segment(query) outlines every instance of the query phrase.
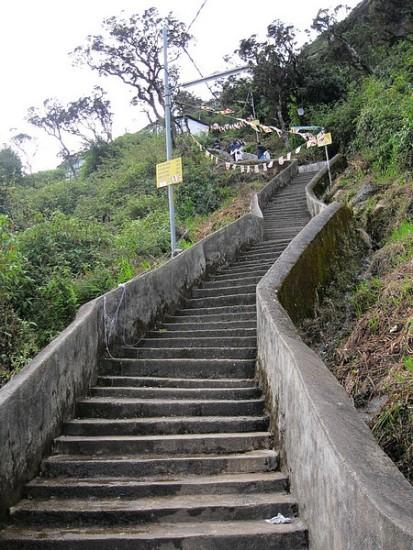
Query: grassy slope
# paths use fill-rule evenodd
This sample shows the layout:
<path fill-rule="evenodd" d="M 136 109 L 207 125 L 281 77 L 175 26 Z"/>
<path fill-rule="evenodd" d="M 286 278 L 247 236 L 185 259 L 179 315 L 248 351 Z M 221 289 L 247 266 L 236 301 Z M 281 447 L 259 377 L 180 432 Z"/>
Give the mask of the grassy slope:
<path fill-rule="evenodd" d="M 351 202 L 360 190 L 370 188 L 372 194 L 353 206 L 357 222 L 372 237 L 372 248 L 367 257 L 367 266 L 360 274 L 357 283 L 352 285 L 345 301 L 341 305 L 351 312 L 347 330 L 339 342 L 330 363 L 338 378 L 358 406 L 366 410 L 371 428 L 382 447 L 393 459 L 408 478 L 413 481 L 413 217 L 413 180 L 410 175 L 388 178 L 376 177 L 357 164 L 351 166 L 346 175 L 338 181 L 331 194 L 333 198 Z"/>
<path fill-rule="evenodd" d="M 0 325 L 9 329 L 0 331 L 0 384 L 5 382 L 35 353 L 69 323 L 80 305 L 120 283 L 160 264 L 168 258 L 170 245 L 168 209 L 165 189 L 157 190 L 155 186 L 155 164 L 164 160 L 163 136 L 141 133 L 121 137 L 103 150 L 91 153 L 79 177 L 73 180 L 65 180 L 61 170 L 35 174 L 7 190 L 7 216 L 0 219 Z M 189 139 L 181 138 L 177 143 L 176 154 L 183 157 L 185 182 L 176 189 L 176 214 L 178 246 L 186 248 L 207 234 L 232 221 L 248 210 L 251 191 L 263 185 L 271 175 L 241 175 L 214 165 L 197 150 Z"/>

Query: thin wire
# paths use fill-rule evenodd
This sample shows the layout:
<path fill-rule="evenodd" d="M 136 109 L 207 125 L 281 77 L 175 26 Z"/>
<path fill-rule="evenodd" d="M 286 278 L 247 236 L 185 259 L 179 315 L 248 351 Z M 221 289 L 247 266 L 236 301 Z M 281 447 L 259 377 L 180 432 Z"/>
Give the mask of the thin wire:
<path fill-rule="evenodd" d="M 208 0 L 204 0 L 193 19 L 189 25 L 187 29 L 187 32 L 189 32 L 189 31 L 197 19 L 200 13 L 206 4 Z"/>
<path fill-rule="evenodd" d="M 190 30 L 193 25 L 196 21 L 200 14 L 202 10 L 206 4 L 208 0 L 204 0 L 194 17 L 186 30 L 188 34 Z M 174 60 L 175 63 L 180 57 L 181 57 L 182 53 L 181 51 Z"/>
<path fill-rule="evenodd" d="M 194 60 L 185 47 L 183 47 L 183 50 L 186 54 L 201 77 L 202 78 L 204 78 L 204 76 Z M 208 83 L 209 82 L 204 82 L 208 89 L 215 99 L 219 99 L 217 95 L 212 89 Z"/>

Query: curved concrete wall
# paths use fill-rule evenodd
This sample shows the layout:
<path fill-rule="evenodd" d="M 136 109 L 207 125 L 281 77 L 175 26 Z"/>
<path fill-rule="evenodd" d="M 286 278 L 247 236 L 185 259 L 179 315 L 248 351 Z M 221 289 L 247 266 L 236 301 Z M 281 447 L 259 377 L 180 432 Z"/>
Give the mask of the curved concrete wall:
<path fill-rule="evenodd" d="M 292 242 L 257 287 L 258 376 L 265 390 L 282 451 L 283 463 L 290 477 L 291 485 L 300 506 L 300 514 L 308 524 L 310 535 L 310 549 L 318 550 L 413 550 L 413 489 L 391 461 L 380 449 L 367 426 L 361 419 L 346 393 L 318 356 L 303 343 L 291 319 L 298 320 L 313 310 L 317 288 L 328 280 L 334 267 L 334 257 L 340 253 L 340 247 L 349 228 L 351 215 L 347 209 L 335 203 L 324 207 Z"/>
<path fill-rule="evenodd" d="M 329 179 L 327 162 L 318 163 L 311 165 L 317 169 L 319 167 L 320 169 L 312 179 L 306 186 L 306 192 L 307 206 L 309 211 L 312 216 L 315 216 L 321 212 L 326 206 L 318 197 L 326 190 L 329 184 Z M 346 165 L 346 160 L 344 156 L 339 153 L 330 160 L 330 170 L 333 176 Z"/>
<path fill-rule="evenodd" d="M 136 341 L 156 320 L 160 320 L 166 312 L 173 311 L 191 287 L 209 271 L 234 258 L 239 249 L 253 242 L 261 240 L 263 235 L 263 222 L 259 204 L 266 204 L 256 196 L 251 206 L 251 212 L 224 228 L 207 237 L 161 267 L 138 277 L 81 307 L 75 320 L 16 376 L 0 390 L 0 516 L 6 512 L 8 507 L 19 500 L 22 486 L 37 473 L 42 458 L 49 450 L 54 437 L 58 434 L 63 421 L 73 416 L 77 398 L 85 393 L 96 377 L 98 360 L 104 349 L 118 343 Z M 293 171 L 290 166 L 268 183 L 262 193 L 272 194 L 265 191 L 287 183 Z"/>

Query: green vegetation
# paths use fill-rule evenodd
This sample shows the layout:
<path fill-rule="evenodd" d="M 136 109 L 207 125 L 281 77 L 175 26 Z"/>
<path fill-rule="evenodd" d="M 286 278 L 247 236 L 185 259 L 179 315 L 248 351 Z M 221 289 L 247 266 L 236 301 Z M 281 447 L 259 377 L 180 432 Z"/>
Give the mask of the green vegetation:
<path fill-rule="evenodd" d="M 209 106 L 217 110 L 230 109 L 234 117 L 254 116 L 264 124 L 287 128 L 290 124 L 323 126 L 334 135 L 330 153 L 345 152 L 350 166 L 324 198 L 351 204 L 370 250 L 361 267 L 342 274 L 320 307 L 318 339 L 328 363 L 358 407 L 381 399 L 369 423 L 380 444 L 409 478 L 413 479 L 413 177 L 413 6 L 410 0 L 372 0 L 362 3 L 342 21 L 342 7 L 317 13 L 311 28 L 319 34 L 312 43 L 298 49 L 295 29 L 277 20 L 269 21 L 266 39 L 260 43 L 255 35 L 241 41 L 236 54 L 251 66 L 251 78 L 229 78 Z M 79 305 L 116 285 L 162 262 L 170 250 L 166 190 L 155 190 L 155 164 L 164 160 L 163 136 L 144 131 L 110 141 L 111 112 L 101 88 L 93 96 L 82 98 L 65 106 L 54 100 L 46 100 L 43 111 L 31 109 L 32 123 L 51 133 L 60 143 L 64 164 L 59 169 L 23 176 L 21 160 L 10 147 L 0 152 L 0 385 L 71 320 Z M 126 20 L 113 17 L 104 20 L 102 35 L 91 37 L 73 53 L 76 60 L 101 74 L 118 78 L 136 94 L 133 100 L 159 121 L 163 108 L 161 69 L 160 16 L 154 7 Z M 175 152 L 184 158 L 185 183 L 176 190 L 178 244 L 182 249 L 245 212 L 250 192 L 260 182 L 241 180 L 235 173 L 210 164 L 188 139 L 178 138 Z M 201 100 L 178 88 L 179 67 L 171 63 L 175 112 L 198 117 Z M 303 143 L 294 135 L 261 134 L 261 142 L 276 156 Z M 169 15 L 172 58 L 191 42 L 184 25 Z M 246 150 L 254 153 L 256 146 L 249 127 L 236 131 L 208 136 L 202 142 L 208 147 L 216 137 L 249 139 Z M 68 149 L 61 133 L 79 137 L 87 148 L 82 154 L 83 165 L 78 171 L 78 156 Z M 235 120 L 212 112 L 201 111 L 204 122 L 224 124 Z M 321 159 L 322 151 L 316 148 L 304 151 L 300 161 Z M 14 145 L 19 151 L 32 139 L 24 133 L 16 135 Z M 85 135 L 82 128 L 91 116 L 97 133 Z M 357 264 L 358 252 L 347 265 Z"/>
<path fill-rule="evenodd" d="M 155 184 L 155 164 L 164 160 L 164 136 L 143 132 L 125 135 L 110 143 L 100 144 L 90 149 L 77 177 L 68 179 L 62 169 L 9 179 L 7 186 L 0 187 L 4 201 L 0 216 L 0 382 L 4 382 L 71 321 L 80 305 L 140 273 L 154 267 L 168 258 L 170 246 L 168 209 L 165 189 L 157 190 Z M 184 156 L 185 183 L 177 188 L 176 197 L 177 228 L 180 247 L 186 248 L 206 232 L 201 228 L 212 212 L 224 209 L 225 224 L 244 211 L 227 212 L 227 208 L 246 188 L 237 178 L 212 164 L 185 138 L 179 138 L 176 153 Z M 218 219 L 209 230 L 215 230 L 219 225 Z M 14 160 L 7 150 L 4 158 Z"/>

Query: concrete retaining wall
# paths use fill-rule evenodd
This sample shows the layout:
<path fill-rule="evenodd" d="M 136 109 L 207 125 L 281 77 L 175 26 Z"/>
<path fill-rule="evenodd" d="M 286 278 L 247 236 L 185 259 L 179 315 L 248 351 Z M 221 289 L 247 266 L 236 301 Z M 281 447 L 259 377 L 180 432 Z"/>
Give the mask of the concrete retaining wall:
<path fill-rule="evenodd" d="M 318 550 L 413 550 L 413 489 L 391 461 L 378 446 L 367 425 L 363 422 L 346 393 L 318 356 L 301 339 L 292 321 L 302 318 L 313 310 L 317 288 L 328 280 L 349 227 L 351 216 L 347 209 L 335 203 L 322 209 L 291 243 L 257 287 L 257 300 L 258 374 L 266 395 L 282 451 L 282 462 L 290 477 L 291 487 L 299 503 L 300 515 L 308 524 L 310 535 L 310 549 Z"/>
<path fill-rule="evenodd" d="M 300 166 L 298 170 L 299 173 L 304 173 L 323 170 L 322 169 L 327 165 L 327 161 L 321 161 L 317 162 Z"/>
<path fill-rule="evenodd" d="M 19 500 L 24 483 L 37 473 L 42 458 L 49 450 L 54 437 L 59 434 L 62 422 L 74 415 L 76 399 L 87 392 L 88 387 L 95 382 L 99 357 L 105 348 L 121 342 L 133 342 L 166 313 L 173 311 L 191 287 L 209 271 L 234 258 L 239 249 L 263 238 L 263 219 L 258 203 L 264 201 L 255 196 L 250 214 L 245 215 L 235 222 L 207 237 L 158 269 L 135 278 L 118 288 L 82 306 L 73 322 L 17 375 L 0 390 L 0 517 L 8 508 Z M 286 184 L 293 170 L 289 167 L 266 185 L 270 189 Z"/>
<path fill-rule="evenodd" d="M 307 206 L 309 211 L 312 216 L 315 216 L 321 212 L 326 206 L 319 198 L 329 186 L 329 179 L 327 163 L 318 163 L 310 166 L 314 166 L 316 170 L 319 165 L 321 165 L 320 169 L 314 177 L 308 184 L 306 187 L 306 192 Z M 339 154 L 330 159 L 330 170 L 333 176 L 346 165 L 346 160 L 344 156 Z"/>
<path fill-rule="evenodd" d="M 286 168 L 276 177 L 267 184 L 262 190 L 257 193 L 258 203 L 260 208 L 264 208 L 277 190 L 283 187 L 289 183 L 295 177 L 298 172 L 298 160 L 293 160 L 290 165 Z"/>

